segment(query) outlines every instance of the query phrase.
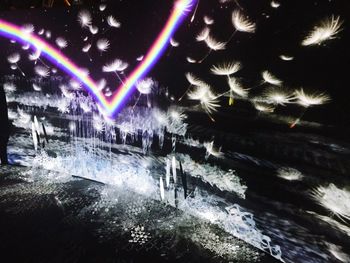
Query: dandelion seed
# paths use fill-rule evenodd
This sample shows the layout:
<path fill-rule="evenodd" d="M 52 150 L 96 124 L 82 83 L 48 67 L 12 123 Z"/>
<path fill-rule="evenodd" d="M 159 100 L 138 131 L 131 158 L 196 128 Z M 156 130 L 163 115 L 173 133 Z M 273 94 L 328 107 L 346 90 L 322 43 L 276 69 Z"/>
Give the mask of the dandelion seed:
<path fill-rule="evenodd" d="M 341 219 L 345 219 L 350 220 L 350 192 L 345 189 L 341 189 L 333 184 L 329 184 L 327 187 L 321 186 L 313 190 L 311 193 L 312 198 L 319 204 Z"/>
<path fill-rule="evenodd" d="M 210 85 L 207 84 L 203 82 L 196 84 L 193 90 L 188 93 L 188 98 L 191 100 L 200 100 L 208 94 L 212 94 Z"/>
<path fill-rule="evenodd" d="M 183 94 L 178 100 L 179 101 L 181 101 L 183 98 L 187 93 L 193 85 L 198 86 L 202 85 L 203 84 L 205 83 L 193 74 L 189 72 L 188 71 L 185 75 L 186 78 L 190 84 L 186 90 Z"/>
<path fill-rule="evenodd" d="M 232 23 L 236 30 L 241 32 L 254 33 L 256 29 L 256 24 L 251 21 L 238 10 L 234 10 L 232 14 Z"/>
<path fill-rule="evenodd" d="M 33 25 L 31 24 L 26 24 L 22 26 L 21 29 L 23 33 L 28 34 L 28 35 L 33 33 L 35 29 Z"/>
<path fill-rule="evenodd" d="M 204 19 L 204 23 L 207 25 L 211 25 L 214 24 L 214 19 L 212 19 L 212 18 L 208 16 L 204 16 L 203 21 Z"/>
<path fill-rule="evenodd" d="M 196 76 L 193 73 L 187 72 L 185 75 L 186 78 L 191 85 L 199 86 L 203 84 L 204 82 L 201 80 Z"/>
<path fill-rule="evenodd" d="M 285 61 L 291 61 L 295 58 L 294 57 L 285 55 L 280 55 L 280 59 L 284 60 Z"/>
<path fill-rule="evenodd" d="M 105 4 L 100 4 L 99 6 L 99 10 L 102 11 L 104 11 L 106 9 L 107 5 Z"/>
<path fill-rule="evenodd" d="M 29 60 L 34 61 L 38 60 L 41 55 L 41 50 L 37 49 L 38 50 L 34 50 L 36 51 L 28 55 Z"/>
<path fill-rule="evenodd" d="M 136 87 L 138 91 L 142 94 L 146 94 L 146 95 L 151 93 L 152 89 L 152 88 L 154 85 L 154 80 L 151 78 L 148 78 L 141 80 L 136 83 Z"/>
<path fill-rule="evenodd" d="M 210 31 L 209 27 L 205 27 L 198 35 L 197 33 L 196 40 L 199 42 L 205 41 L 206 40 L 210 33 Z"/>
<path fill-rule="evenodd" d="M 89 29 L 92 35 L 93 34 L 94 35 L 98 33 L 99 31 L 98 27 L 96 26 L 91 25 L 90 27 L 89 25 Z"/>
<path fill-rule="evenodd" d="M 215 39 L 211 36 L 210 35 L 204 40 L 206 44 L 209 48 L 210 49 L 208 53 L 200 60 L 199 59 L 198 63 L 202 63 L 211 53 L 213 51 L 224 50 L 226 47 L 226 43 L 222 42 L 220 42 Z"/>
<path fill-rule="evenodd" d="M 67 47 L 68 45 L 67 39 L 66 41 L 63 37 L 57 37 L 55 41 L 57 45 L 60 49 L 63 49 Z"/>
<path fill-rule="evenodd" d="M 241 63 L 237 62 L 225 62 L 227 63 L 223 63 L 216 65 L 212 66 L 211 71 L 213 74 L 218 75 L 226 75 L 228 76 L 233 74 L 237 72 L 241 69 Z"/>
<path fill-rule="evenodd" d="M 7 58 L 8 62 L 12 64 L 11 67 L 12 70 L 14 70 L 18 69 L 24 77 L 25 75 L 25 74 L 21 69 L 17 63 L 19 62 L 21 58 L 19 53 L 14 53 L 10 55 Z"/>
<path fill-rule="evenodd" d="M 38 91 L 38 92 L 42 91 L 42 88 L 39 86 L 33 83 L 32 85 L 34 90 L 34 91 Z"/>
<path fill-rule="evenodd" d="M 135 59 L 138 61 L 142 61 L 144 57 L 143 55 L 140 56 Z"/>
<path fill-rule="evenodd" d="M 296 169 L 289 167 L 282 167 L 277 170 L 277 176 L 283 179 L 290 181 L 301 181 L 303 178 L 304 177 L 302 173 Z"/>
<path fill-rule="evenodd" d="M 101 79 L 97 84 L 97 87 L 99 91 L 103 90 L 106 86 L 107 83 L 105 79 Z"/>
<path fill-rule="evenodd" d="M 264 102 L 258 101 L 254 101 L 253 99 L 253 104 L 256 110 L 260 111 L 258 112 L 270 113 L 274 112 L 275 107 L 274 106 Z"/>
<path fill-rule="evenodd" d="M 278 8 L 280 5 L 280 3 L 276 1 L 272 0 L 274 1 L 271 1 L 271 7 L 276 8 Z"/>
<path fill-rule="evenodd" d="M 50 39 L 52 35 L 51 32 L 52 31 L 46 31 L 45 33 L 45 37 L 48 39 Z"/>
<path fill-rule="evenodd" d="M 226 43 L 217 41 L 216 39 L 209 35 L 206 39 L 205 42 L 210 49 L 215 51 L 220 50 L 224 50 L 225 48 Z"/>
<path fill-rule="evenodd" d="M 78 13 L 78 21 L 81 27 L 84 28 L 91 26 L 92 20 L 92 18 L 90 12 L 86 10 L 83 10 Z"/>
<path fill-rule="evenodd" d="M 174 47 L 178 47 L 179 46 L 179 42 L 178 42 L 172 38 L 171 37 L 170 42 L 171 46 Z"/>
<path fill-rule="evenodd" d="M 327 94 L 319 92 L 315 92 L 308 94 L 306 94 L 302 88 L 300 90 L 296 90 L 295 92 L 295 96 L 297 100 L 297 103 L 306 108 L 312 106 L 316 105 L 320 105 L 330 101 L 331 100 L 329 96 Z"/>
<path fill-rule="evenodd" d="M 110 45 L 110 43 L 108 39 L 106 39 L 102 38 L 104 39 L 99 39 L 96 43 L 96 45 L 97 47 L 100 52 L 104 52 L 108 50 Z"/>
<path fill-rule="evenodd" d="M 290 103 L 294 98 L 293 93 L 285 89 L 281 88 L 274 87 L 270 87 L 264 92 L 264 96 L 266 97 L 268 103 L 272 103 L 272 104 L 285 106 L 285 104 Z"/>
<path fill-rule="evenodd" d="M 206 159 L 211 155 L 217 158 L 220 158 L 224 156 L 223 152 L 221 152 L 221 146 L 220 148 L 216 148 L 214 145 L 214 141 L 210 141 L 212 142 L 204 142 L 203 144 L 206 149 Z"/>
<path fill-rule="evenodd" d="M 186 59 L 188 62 L 194 64 L 192 63 L 196 63 L 198 62 L 194 59 L 190 57 L 186 57 Z"/>
<path fill-rule="evenodd" d="M 276 78 L 276 77 L 266 70 L 262 72 L 262 77 L 266 83 L 272 84 L 273 85 L 280 86 L 283 82 L 280 80 Z"/>
<path fill-rule="evenodd" d="M 85 45 L 82 49 L 83 52 L 85 53 L 89 52 L 90 49 L 92 45 L 89 43 Z"/>
<path fill-rule="evenodd" d="M 337 34 L 342 30 L 341 27 L 343 23 L 340 19 L 340 16 L 335 17 L 333 14 L 331 17 L 324 20 L 318 25 L 314 27 L 314 28 L 306 37 L 302 42 L 303 47 L 304 46 L 315 45 L 320 44 L 328 40 L 334 39 Z"/>
<path fill-rule="evenodd" d="M 14 53 L 10 55 L 7 57 L 8 62 L 12 64 L 15 64 L 19 62 L 21 57 L 20 58 L 20 54 L 18 53 Z"/>
<path fill-rule="evenodd" d="M 249 89 L 243 87 L 239 81 L 235 78 L 233 77 L 229 77 L 228 79 L 228 83 L 231 91 L 236 94 L 242 98 L 246 98 L 248 97 L 248 93 Z M 233 94 L 230 95 L 233 96 Z"/>
<path fill-rule="evenodd" d="M 121 25 L 121 23 L 116 19 L 112 16 L 108 16 L 107 18 L 107 22 L 110 27 L 119 28 Z"/>
<path fill-rule="evenodd" d="M 50 74 L 50 70 L 46 67 L 42 66 L 38 65 L 40 66 L 35 66 L 34 69 L 35 73 L 41 77 L 44 77 L 45 78 L 49 76 Z"/>
<path fill-rule="evenodd" d="M 24 50 L 28 50 L 30 48 L 30 44 L 25 44 L 27 45 L 23 45 L 22 48 Z"/>
<path fill-rule="evenodd" d="M 42 29 L 38 31 L 38 35 L 43 35 L 45 31 L 46 30 Z"/>
<path fill-rule="evenodd" d="M 119 71 L 119 72 L 123 71 L 128 67 L 128 63 L 125 62 L 119 59 L 116 59 L 111 62 L 103 66 L 103 72 L 114 72 Z"/>

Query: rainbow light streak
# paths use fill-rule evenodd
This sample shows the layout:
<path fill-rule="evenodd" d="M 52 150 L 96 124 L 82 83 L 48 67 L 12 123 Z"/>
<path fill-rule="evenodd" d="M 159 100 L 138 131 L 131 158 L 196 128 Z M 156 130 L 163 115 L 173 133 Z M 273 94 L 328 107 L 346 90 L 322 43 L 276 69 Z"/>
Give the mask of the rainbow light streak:
<path fill-rule="evenodd" d="M 103 93 L 98 90 L 97 85 L 90 77 L 85 75 L 83 71 L 68 58 L 58 50 L 35 35 L 26 33 L 19 27 L 10 23 L 0 19 L 0 34 L 10 39 L 14 39 L 22 43 L 26 44 L 28 43 L 36 49 L 40 50 L 46 57 L 49 60 L 59 68 L 74 78 L 80 80 L 91 94 L 98 102 L 100 111 L 106 116 L 113 117 L 120 108 L 125 100 L 127 96 L 129 96 L 134 89 L 136 82 L 143 78 L 152 68 L 162 55 L 167 47 L 170 39 L 191 9 L 192 3 L 196 0 L 178 0 L 175 4 L 172 12 L 164 27 L 151 47 L 143 60 L 133 72 L 128 77 L 125 81 L 118 89 L 116 93 L 109 102 L 103 94 Z"/>

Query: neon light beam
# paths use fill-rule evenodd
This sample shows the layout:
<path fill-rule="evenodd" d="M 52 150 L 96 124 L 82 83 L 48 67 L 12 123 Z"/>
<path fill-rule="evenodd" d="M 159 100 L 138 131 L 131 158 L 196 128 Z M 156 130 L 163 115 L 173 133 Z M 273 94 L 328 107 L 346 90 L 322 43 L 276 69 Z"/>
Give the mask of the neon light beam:
<path fill-rule="evenodd" d="M 82 70 L 60 51 L 34 34 L 29 34 L 16 25 L 0 19 L 0 34 L 5 37 L 11 39 L 15 39 L 22 43 L 31 45 L 33 49 L 37 49 L 41 51 L 47 59 L 69 75 L 81 81 L 87 90 L 96 100 L 102 113 L 110 117 L 114 117 L 117 112 L 119 111 L 126 99 L 135 89 L 136 82 L 143 78 L 153 67 L 163 54 L 169 43 L 170 39 L 178 28 L 181 23 L 191 10 L 194 0 L 177 0 L 174 5 L 173 9 L 165 25 L 146 55 L 142 62 L 134 69 L 121 86 L 119 86 L 116 92 L 113 96 L 111 100 L 108 100 L 101 91 L 99 91 L 96 82 L 84 73 Z"/>

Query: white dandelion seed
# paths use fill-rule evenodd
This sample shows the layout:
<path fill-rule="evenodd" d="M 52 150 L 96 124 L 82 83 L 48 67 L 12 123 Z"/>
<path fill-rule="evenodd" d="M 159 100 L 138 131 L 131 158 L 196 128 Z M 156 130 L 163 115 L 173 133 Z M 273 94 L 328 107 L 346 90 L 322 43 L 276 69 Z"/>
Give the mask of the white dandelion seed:
<path fill-rule="evenodd" d="M 21 58 L 19 53 L 14 53 L 10 55 L 7 57 L 8 62 L 12 64 L 16 64 L 20 61 L 20 57 Z"/>
<path fill-rule="evenodd" d="M 125 62 L 119 59 L 116 59 L 109 63 L 103 66 L 102 70 L 104 71 L 102 72 L 114 72 L 116 76 L 117 76 L 120 81 L 120 82 L 124 84 L 124 82 L 120 76 L 119 76 L 118 72 L 122 72 L 123 71 L 128 67 L 128 63 Z"/>
<path fill-rule="evenodd" d="M 236 30 L 241 32 L 254 33 L 256 29 L 256 24 L 253 22 L 242 13 L 238 10 L 234 10 L 232 14 L 232 23 Z"/>
<path fill-rule="evenodd" d="M 205 82 L 201 82 L 194 86 L 194 89 L 189 92 L 188 93 L 188 98 L 191 100 L 200 100 L 208 94 L 212 94 L 211 88 L 210 85 L 206 84 Z"/>
<path fill-rule="evenodd" d="M 199 86 L 203 84 L 204 82 L 192 73 L 188 72 L 185 75 L 186 78 L 191 85 Z"/>
<path fill-rule="evenodd" d="M 264 95 L 265 96 L 268 103 L 272 103 L 272 104 L 285 106 L 285 104 L 291 103 L 294 98 L 293 92 L 290 91 L 286 89 L 278 87 L 270 87 L 265 90 Z"/>
<path fill-rule="evenodd" d="M 33 83 L 32 85 L 34 90 L 34 91 L 38 91 L 38 92 L 42 91 L 42 88 L 39 86 Z"/>
<path fill-rule="evenodd" d="M 86 10 L 81 10 L 78 14 L 78 21 L 80 25 L 82 28 L 86 28 L 90 26 L 92 22 L 92 18 L 90 12 Z"/>
<path fill-rule="evenodd" d="M 25 34 L 29 34 L 28 35 L 33 33 L 35 29 L 33 25 L 31 24 L 26 24 L 21 27 L 21 31 Z"/>
<path fill-rule="evenodd" d="M 102 70 L 104 71 L 102 72 L 114 72 L 119 71 L 119 72 L 123 71 L 128 67 L 128 63 L 125 62 L 119 59 L 114 59 L 113 61 L 104 65 Z"/>
<path fill-rule="evenodd" d="M 37 49 L 36 48 L 35 52 L 29 54 L 28 56 L 29 60 L 33 61 L 37 61 L 41 55 L 41 50 Z"/>
<path fill-rule="evenodd" d="M 55 41 L 57 45 L 60 49 L 63 49 L 67 47 L 68 45 L 68 44 L 67 40 L 62 37 L 57 37 Z"/>
<path fill-rule="evenodd" d="M 224 50 L 226 45 L 226 43 L 218 41 L 216 39 L 209 35 L 205 40 L 205 42 L 210 49 L 216 51 L 220 50 Z"/>
<path fill-rule="evenodd" d="M 23 51 L 24 50 L 28 50 L 30 48 L 30 44 L 26 44 L 22 46 Z"/>
<path fill-rule="evenodd" d="M 282 167 L 277 170 L 277 176 L 280 178 L 290 181 L 301 181 L 304 177 L 302 173 L 298 170 L 290 167 Z"/>
<path fill-rule="evenodd" d="M 274 0 L 272 0 L 271 3 L 271 7 L 276 8 L 278 8 L 280 5 L 280 3 Z"/>
<path fill-rule="evenodd" d="M 47 30 L 45 33 L 45 37 L 48 39 L 50 39 L 52 35 L 51 33 L 52 32 Z"/>
<path fill-rule="evenodd" d="M 107 22 L 110 27 L 119 28 L 121 25 L 121 23 L 115 18 L 111 15 L 107 17 Z"/>
<path fill-rule="evenodd" d="M 269 72 L 266 70 L 262 72 L 262 77 L 264 81 L 265 82 L 273 85 L 280 86 L 283 82 L 277 78 Z"/>
<path fill-rule="evenodd" d="M 99 10 L 102 11 L 104 11 L 106 9 L 107 5 L 105 4 L 100 4 L 99 6 Z"/>
<path fill-rule="evenodd" d="M 136 83 L 136 87 L 138 91 L 142 94 L 150 94 L 154 85 L 154 80 L 151 78 L 148 78 L 141 80 Z"/>
<path fill-rule="evenodd" d="M 96 45 L 98 49 L 100 52 L 104 52 L 108 50 L 110 46 L 110 43 L 108 39 L 102 38 L 104 39 L 99 39 L 96 43 Z"/>
<path fill-rule="evenodd" d="M 212 19 L 212 18 L 208 16 L 204 16 L 203 18 L 204 22 L 206 25 L 210 25 L 214 24 L 214 19 Z"/>
<path fill-rule="evenodd" d="M 210 141 L 212 142 L 204 142 L 203 144 L 206 150 L 206 155 L 205 157 L 206 159 L 211 155 L 217 158 L 219 158 L 223 157 L 224 153 L 221 151 L 221 147 L 218 148 L 214 146 L 214 141 Z"/>
<path fill-rule="evenodd" d="M 186 57 L 187 62 L 191 63 L 192 64 L 196 63 L 198 62 L 194 59 L 190 57 Z"/>
<path fill-rule="evenodd" d="M 297 103 L 302 106 L 306 108 L 312 106 L 316 105 L 320 105 L 330 101 L 331 100 L 329 96 L 327 94 L 319 92 L 315 92 L 308 94 L 306 94 L 302 88 L 300 90 L 296 90 L 295 93 L 295 98 L 297 99 Z"/>
<path fill-rule="evenodd" d="M 88 43 L 85 45 L 84 46 L 82 49 L 83 52 L 85 53 L 89 52 L 90 49 L 92 45 L 89 43 Z"/>
<path fill-rule="evenodd" d="M 107 81 L 105 79 L 101 79 L 97 84 L 97 88 L 100 92 L 101 91 L 106 87 Z"/>
<path fill-rule="evenodd" d="M 171 46 L 174 47 L 178 47 L 179 46 L 179 42 L 178 42 L 172 38 L 171 37 L 170 42 Z"/>
<path fill-rule="evenodd" d="M 43 35 L 45 31 L 46 30 L 42 29 L 38 31 L 38 35 Z"/>
<path fill-rule="evenodd" d="M 13 65 L 10 65 L 12 70 L 14 70 L 18 69 L 24 77 L 25 75 L 25 74 L 21 69 L 18 64 L 19 60 L 20 62 L 21 57 L 19 53 L 14 53 L 10 55 L 7 58 L 8 62 L 12 64 Z"/>
<path fill-rule="evenodd" d="M 226 75 L 228 76 L 234 74 L 240 70 L 241 70 L 241 64 L 242 63 L 230 61 L 232 62 L 227 62 L 221 63 L 217 65 L 213 65 L 211 69 L 211 72 L 216 75 Z"/>
<path fill-rule="evenodd" d="M 313 30 L 308 34 L 302 42 L 301 44 L 304 46 L 314 45 L 318 45 L 328 40 L 334 39 L 337 34 L 342 30 L 341 27 L 343 23 L 340 19 L 340 16 L 335 17 L 333 14 L 330 18 L 326 18 L 325 20 L 321 21 L 319 25 L 315 26 Z"/>
<path fill-rule="evenodd" d="M 45 78 L 49 76 L 50 74 L 50 70 L 46 67 L 38 65 L 39 66 L 35 66 L 34 69 L 35 73 L 41 77 L 44 77 Z"/>
<path fill-rule="evenodd" d="M 199 42 L 205 41 L 209 35 L 210 34 L 210 30 L 209 27 L 205 27 L 205 28 L 201 30 L 199 34 L 197 34 L 196 39 Z"/>
<path fill-rule="evenodd" d="M 320 186 L 314 190 L 310 193 L 313 199 L 319 204 L 341 219 L 345 219 L 350 220 L 350 193 L 348 190 L 339 188 L 333 184 L 329 184 L 328 186 Z"/>
<path fill-rule="evenodd" d="M 138 61 L 142 61 L 144 57 L 143 55 L 140 56 L 135 59 Z"/>
<path fill-rule="evenodd" d="M 213 37 L 209 35 L 204 41 L 209 48 L 209 50 L 205 56 L 202 59 L 198 61 L 198 63 L 202 63 L 211 53 L 213 51 L 224 50 L 226 47 L 226 43 L 218 41 Z"/>
<path fill-rule="evenodd" d="M 264 102 L 253 100 L 253 104 L 256 110 L 260 111 L 258 112 L 270 113 L 274 112 L 275 108 L 274 106 Z"/>
<path fill-rule="evenodd" d="M 247 98 L 248 96 L 249 89 L 248 88 L 244 88 L 240 82 L 235 78 L 233 77 L 229 77 L 228 80 L 228 84 L 230 88 L 230 92 L 232 92 L 239 96 L 239 97 L 243 98 Z M 230 97 L 233 97 L 233 95 L 234 94 L 230 93 Z"/>
<path fill-rule="evenodd" d="M 54 75 L 55 74 L 57 73 L 57 69 L 56 68 L 52 68 L 51 71 Z"/>
<path fill-rule="evenodd" d="M 278 56 L 281 57 L 279 58 L 285 61 L 291 61 L 295 58 L 293 56 L 283 55 Z"/>
<path fill-rule="evenodd" d="M 200 86 L 195 86 L 193 90 L 188 93 L 188 96 L 190 100 L 197 100 L 199 101 L 201 106 L 207 114 L 212 121 L 216 121 L 211 117 L 212 113 L 217 111 L 220 106 L 216 96 L 214 94 L 209 84 L 203 82 Z"/>
<path fill-rule="evenodd" d="M 99 28 L 97 26 L 92 25 L 88 27 L 90 28 L 89 29 L 91 33 L 91 34 L 95 35 L 96 34 L 99 32 Z"/>

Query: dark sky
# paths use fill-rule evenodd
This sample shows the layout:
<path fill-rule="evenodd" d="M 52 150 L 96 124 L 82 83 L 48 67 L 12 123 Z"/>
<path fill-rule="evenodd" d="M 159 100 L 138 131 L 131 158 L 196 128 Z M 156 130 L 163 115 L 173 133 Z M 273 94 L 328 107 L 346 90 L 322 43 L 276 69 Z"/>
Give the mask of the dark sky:
<path fill-rule="evenodd" d="M 216 39 L 224 41 L 229 38 L 234 29 L 231 23 L 231 13 L 237 6 L 234 0 L 221 5 L 218 0 L 201 0 L 193 24 L 187 19 L 174 37 L 181 45 L 177 48 L 169 48 L 150 74 L 164 86 L 169 87 L 173 95 L 178 96 L 186 89 L 188 84 L 183 74 L 188 71 L 193 72 L 212 84 L 218 93 L 228 89 L 225 79 L 210 74 L 210 68 L 212 64 L 228 60 L 237 60 L 242 62 L 244 68 L 237 75 L 246 87 L 256 86 L 261 80 L 260 71 L 268 70 L 284 81 L 286 87 L 292 89 L 301 87 L 328 92 L 332 98 L 331 103 L 311 109 L 317 118 L 327 123 L 350 126 L 350 112 L 348 78 L 350 66 L 350 2 L 346 0 L 280 0 L 281 6 L 276 9 L 270 6 L 271 1 L 259 0 L 244 0 L 238 1 L 244 13 L 257 23 L 256 34 L 237 33 L 225 51 L 213 52 L 203 64 L 190 64 L 186 62 L 186 55 L 198 59 L 204 56 L 207 50 L 205 44 L 195 42 L 195 35 L 204 27 L 203 16 L 209 14 L 216 22 L 210 27 Z M 37 32 L 40 28 L 52 30 L 52 42 L 57 36 L 62 36 L 69 40 L 69 47 L 63 52 L 79 65 L 89 68 L 92 77 L 99 80 L 103 75 L 101 71 L 102 65 L 117 57 L 130 63 L 130 69 L 137 65 L 136 57 L 145 53 L 168 17 L 173 3 L 171 0 L 123 0 L 119 1 L 107 1 L 107 9 L 102 13 L 98 10 L 98 6 L 64 8 L 25 10 L 0 13 L 1 18 L 20 25 L 26 23 L 34 24 Z M 122 22 L 122 29 L 111 29 L 92 38 L 93 42 L 102 36 L 111 40 L 111 49 L 102 55 L 93 48 L 91 54 L 95 61 L 90 62 L 87 56 L 81 52 L 84 36 L 92 36 L 89 32 L 81 29 L 77 22 L 77 12 L 84 7 L 93 13 L 93 23 L 99 27 L 102 33 L 107 27 L 104 18 L 112 14 Z M 323 19 L 338 14 L 343 21 L 342 31 L 337 35 L 337 39 L 330 40 L 319 46 L 304 47 L 300 44 L 306 34 Z M 23 56 L 20 64 L 29 77 L 33 73 L 32 64 L 25 59 L 25 52 L 5 39 L 0 39 L 0 57 L 1 55 L 0 71 L 2 75 L 13 74 L 5 58 L 14 51 L 19 51 Z M 279 57 L 282 53 L 296 57 L 293 61 L 283 61 Z M 257 94 L 262 91 L 262 87 L 252 91 Z"/>

